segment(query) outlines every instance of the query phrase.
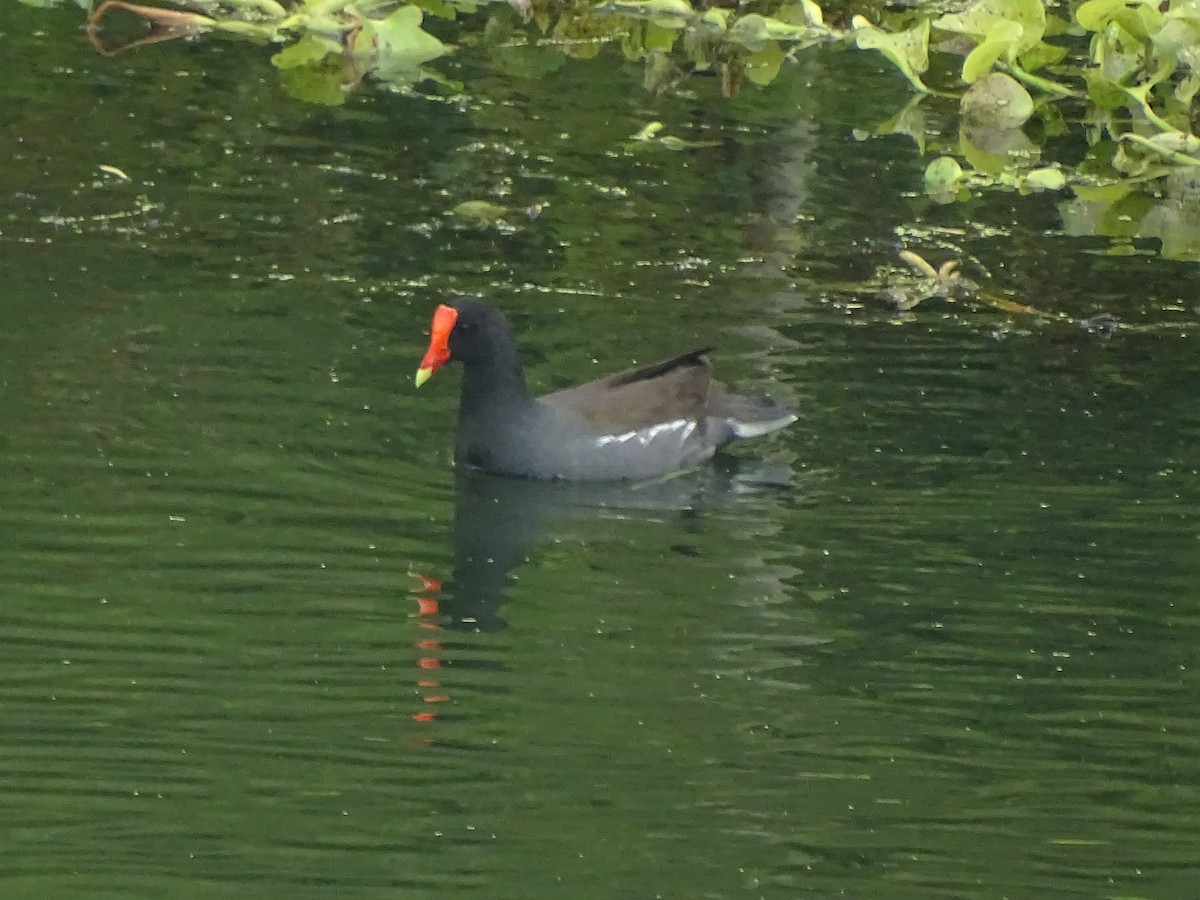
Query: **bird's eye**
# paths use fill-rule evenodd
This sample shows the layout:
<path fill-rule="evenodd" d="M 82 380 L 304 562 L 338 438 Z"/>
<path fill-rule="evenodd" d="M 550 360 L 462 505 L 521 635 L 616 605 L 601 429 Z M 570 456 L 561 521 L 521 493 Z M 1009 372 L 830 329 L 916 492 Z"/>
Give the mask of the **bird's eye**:
<path fill-rule="evenodd" d="M 460 320 L 457 324 L 457 330 L 464 333 L 468 333 L 474 330 L 475 326 L 473 322 Z"/>

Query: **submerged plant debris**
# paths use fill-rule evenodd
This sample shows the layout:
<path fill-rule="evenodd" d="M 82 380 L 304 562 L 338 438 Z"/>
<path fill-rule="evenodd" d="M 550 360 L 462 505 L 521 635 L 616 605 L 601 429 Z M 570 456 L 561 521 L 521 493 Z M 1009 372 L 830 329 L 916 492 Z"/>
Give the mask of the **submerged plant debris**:
<path fill-rule="evenodd" d="M 1107 312 L 1101 312 L 1083 319 L 1075 319 L 1065 314 L 1041 309 L 1014 299 L 994 290 L 985 290 L 975 281 L 962 274 L 960 259 L 948 259 L 936 268 L 921 255 L 909 248 L 897 254 L 904 267 L 887 266 L 879 269 L 873 282 L 862 289 L 881 296 L 899 313 L 910 313 L 924 302 L 932 299 L 968 303 L 978 307 L 985 307 L 1043 322 L 1068 323 L 1102 337 L 1109 337 L 1118 329 L 1119 319 Z"/>

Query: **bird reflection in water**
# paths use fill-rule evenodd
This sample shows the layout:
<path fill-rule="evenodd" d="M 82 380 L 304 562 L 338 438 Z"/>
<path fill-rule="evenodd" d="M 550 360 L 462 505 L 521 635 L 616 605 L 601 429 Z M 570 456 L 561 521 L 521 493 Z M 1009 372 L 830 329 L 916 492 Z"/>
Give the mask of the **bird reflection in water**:
<path fill-rule="evenodd" d="M 446 585 L 439 579 L 417 574 L 417 620 L 422 633 L 417 642 L 421 708 L 412 715 L 417 721 L 433 722 L 451 698 L 437 674 L 447 662 L 443 645 L 448 631 L 494 632 L 505 628 L 502 610 L 515 571 L 541 544 L 553 538 L 569 537 L 597 519 L 614 518 L 649 521 L 693 516 L 728 505 L 749 494 L 763 494 L 791 486 L 793 472 L 788 467 L 756 461 L 724 459 L 713 465 L 650 482 L 626 483 L 580 483 L 535 481 L 494 476 L 468 470 L 457 473 L 455 490 L 453 579 Z"/>

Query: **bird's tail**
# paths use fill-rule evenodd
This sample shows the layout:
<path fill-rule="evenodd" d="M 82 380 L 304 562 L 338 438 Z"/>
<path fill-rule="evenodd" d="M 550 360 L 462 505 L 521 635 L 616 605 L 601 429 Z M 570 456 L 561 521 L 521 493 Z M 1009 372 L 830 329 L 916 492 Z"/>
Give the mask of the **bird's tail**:
<path fill-rule="evenodd" d="M 757 437 L 783 428 L 797 420 L 797 415 L 776 403 L 768 396 L 749 397 L 744 395 L 728 394 L 722 398 L 719 416 L 726 421 L 733 438 L 742 439 Z"/>

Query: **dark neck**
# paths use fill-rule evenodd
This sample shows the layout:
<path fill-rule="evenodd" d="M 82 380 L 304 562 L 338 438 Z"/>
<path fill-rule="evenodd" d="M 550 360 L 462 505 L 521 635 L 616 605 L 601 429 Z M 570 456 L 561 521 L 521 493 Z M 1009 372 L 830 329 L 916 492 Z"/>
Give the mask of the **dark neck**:
<path fill-rule="evenodd" d="M 468 363 L 465 367 L 460 404 L 460 416 L 514 412 L 528 405 L 531 400 L 515 345 L 510 336 L 494 338 L 493 352 L 486 361 Z"/>

